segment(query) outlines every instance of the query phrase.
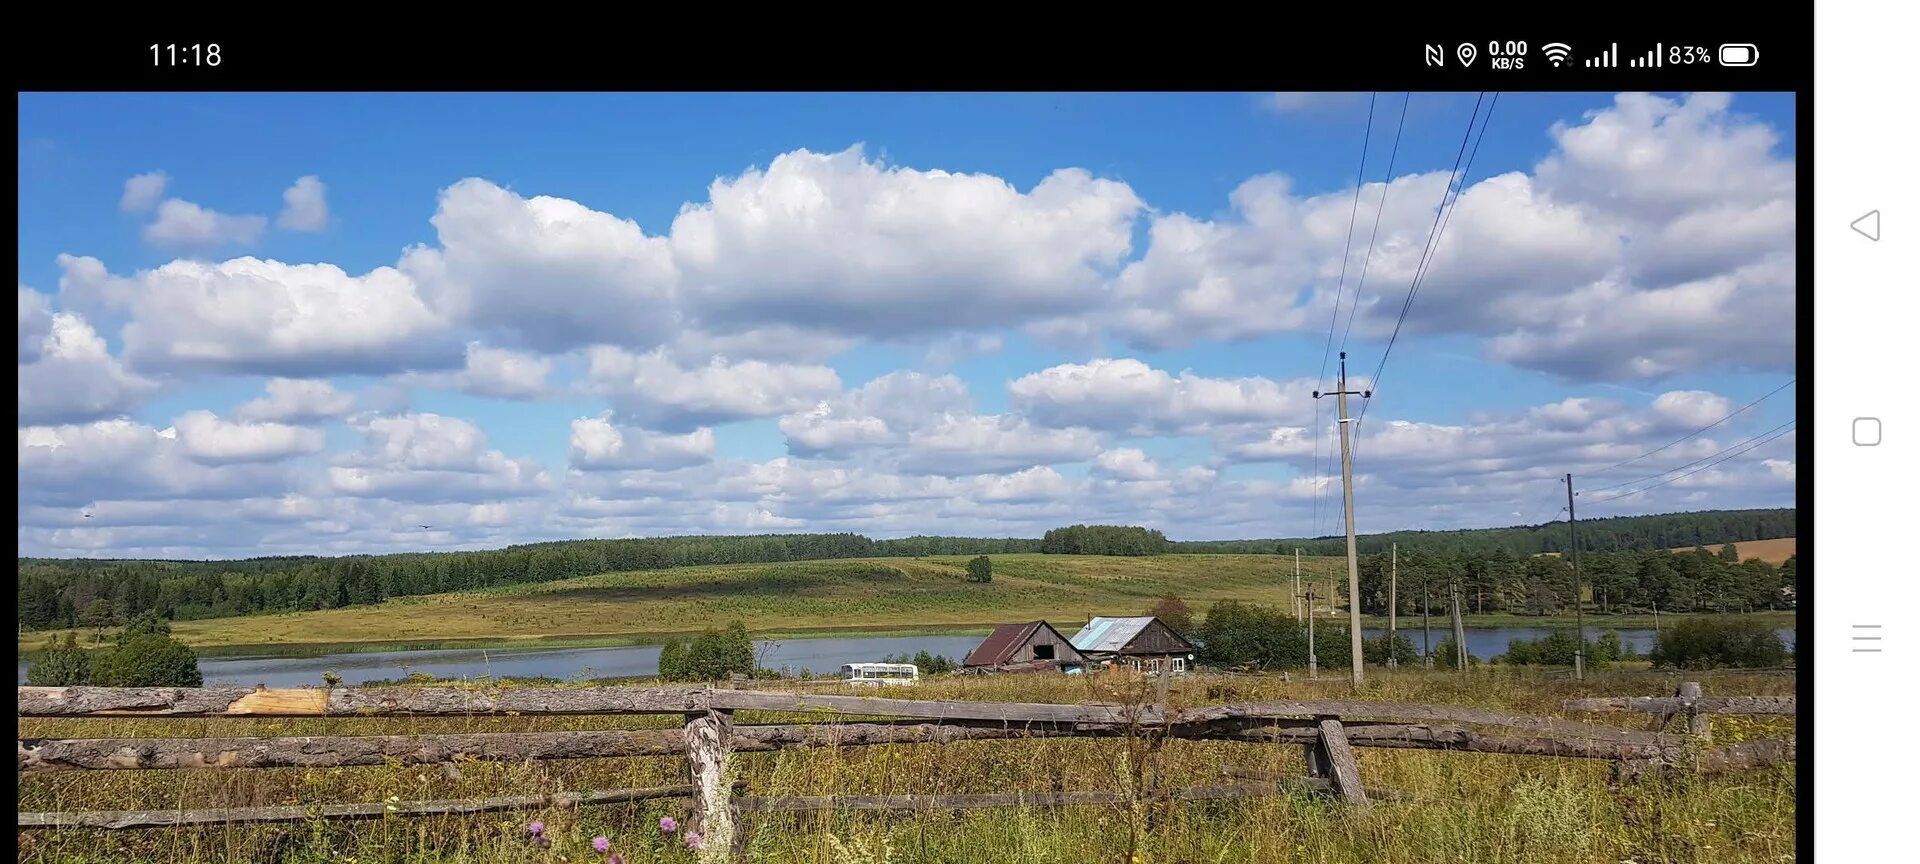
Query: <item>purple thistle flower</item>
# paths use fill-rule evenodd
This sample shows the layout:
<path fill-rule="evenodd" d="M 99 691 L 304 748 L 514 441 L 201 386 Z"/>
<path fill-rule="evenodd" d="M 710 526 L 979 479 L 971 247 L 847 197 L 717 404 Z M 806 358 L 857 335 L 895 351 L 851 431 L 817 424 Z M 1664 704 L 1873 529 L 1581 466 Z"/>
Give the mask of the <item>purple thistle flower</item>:
<path fill-rule="evenodd" d="M 684 836 L 684 842 L 687 848 L 693 850 L 699 850 L 703 848 L 703 838 L 698 832 L 689 831 Z"/>
<path fill-rule="evenodd" d="M 672 833 L 677 831 L 679 826 L 676 820 L 670 816 L 666 816 L 661 818 L 659 825 L 660 830 L 664 833 Z"/>
<path fill-rule="evenodd" d="M 604 853 L 608 852 L 611 846 L 610 841 L 606 836 L 597 836 L 592 841 L 592 846 L 595 851 L 600 853 Z"/>
<path fill-rule="evenodd" d="M 544 824 L 538 820 L 530 823 L 527 827 L 529 834 L 535 837 L 539 837 L 543 835 L 544 831 Z"/>

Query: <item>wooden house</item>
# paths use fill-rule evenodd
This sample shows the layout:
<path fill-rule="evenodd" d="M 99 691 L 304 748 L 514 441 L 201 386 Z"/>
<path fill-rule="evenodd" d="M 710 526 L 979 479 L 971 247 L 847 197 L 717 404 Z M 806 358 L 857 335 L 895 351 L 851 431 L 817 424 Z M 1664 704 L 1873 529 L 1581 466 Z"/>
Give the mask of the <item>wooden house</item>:
<path fill-rule="evenodd" d="M 1072 642 L 1043 620 L 1023 623 L 1000 625 L 965 658 L 963 666 L 968 669 L 982 671 L 995 670 L 1000 671 L 1056 669 L 1067 672 L 1080 672 L 1088 661 L 1074 646 Z"/>
<path fill-rule="evenodd" d="M 1176 674 L 1185 673 L 1193 663 L 1195 646 L 1155 616 L 1115 618 L 1095 617 L 1073 637 L 1072 646 L 1090 661 L 1154 672 L 1165 668 Z"/>

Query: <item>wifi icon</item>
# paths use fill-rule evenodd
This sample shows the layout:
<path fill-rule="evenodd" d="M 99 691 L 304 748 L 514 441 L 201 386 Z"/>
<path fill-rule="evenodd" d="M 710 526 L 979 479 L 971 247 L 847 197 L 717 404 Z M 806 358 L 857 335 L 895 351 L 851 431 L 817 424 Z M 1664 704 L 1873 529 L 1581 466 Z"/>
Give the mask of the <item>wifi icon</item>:
<path fill-rule="evenodd" d="M 1554 67 L 1560 67 L 1572 51 L 1572 47 L 1564 43 L 1554 42 L 1544 46 L 1543 51 Z"/>

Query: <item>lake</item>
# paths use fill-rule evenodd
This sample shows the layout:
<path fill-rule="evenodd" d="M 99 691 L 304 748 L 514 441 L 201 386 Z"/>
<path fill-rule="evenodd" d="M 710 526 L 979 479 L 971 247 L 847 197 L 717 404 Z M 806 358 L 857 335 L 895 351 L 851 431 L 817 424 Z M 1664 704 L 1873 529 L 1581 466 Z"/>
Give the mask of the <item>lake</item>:
<path fill-rule="evenodd" d="M 521 648 L 432 650 L 339 654 L 314 657 L 284 658 L 267 657 L 202 659 L 199 664 L 207 686 L 320 686 L 323 672 L 335 671 L 348 686 L 378 679 L 398 679 L 416 671 L 442 678 L 512 677 L 587 678 L 655 675 L 660 646 L 628 646 L 599 648 Z M 879 637 L 822 637 L 755 643 L 762 666 L 831 675 L 845 663 L 877 661 L 889 654 L 914 654 L 922 650 L 961 661 L 985 636 L 930 635 Z M 1539 639 L 1554 631 L 1548 628 L 1467 628 L 1469 653 L 1484 658 L 1504 653 L 1510 639 Z M 1633 644 L 1642 655 L 1654 646 L 1653 629 L 1617 629 L 1624 644 Z M 1401 629 L 1417 650 L 1422 648 L 1422 632 L 1418 627 Z M 1790 648 L 1794 643 L 1796 630 L 1787 627 L 1777 631 Z M 1451 631 L 1436 625 L 1431 632 L 1435 647 Z M 27 663 L 18 666 L 18 684 L 25 684 Z M 1376 636 L 1383 630 L 1367 629 L 1366 636 Z M 1589 627 L 1590 640 L 1602 631 Z"/>

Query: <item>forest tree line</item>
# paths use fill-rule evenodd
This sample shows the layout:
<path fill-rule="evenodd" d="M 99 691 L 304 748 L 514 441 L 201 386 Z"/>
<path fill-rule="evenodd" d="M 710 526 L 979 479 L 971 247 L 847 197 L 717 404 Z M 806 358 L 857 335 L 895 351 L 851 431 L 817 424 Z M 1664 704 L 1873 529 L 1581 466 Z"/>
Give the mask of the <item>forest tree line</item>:
<path fill-rule="evenodd" d="M 851 558 L 1031 553 L 1129 555 L 1209 553 L 1289 554 L 1296 545 L 1313 554 L 1342 554 L 1344 545 L 1322 540 L 1168 541 L 1162 532 L 1140 526 L 1072 526 L 1051 530 L 1042 538 L 911 537 L 878 541 L 852 533 L 677 537 L 556 541 L 484 551 L 332 557 L 286 556 L 226 561 L 179 561 L 22 558 L 18 560 L 18 621 L 23 629 L 109 628 L 151 609 L 174 621 L 374 604 L 392 598 L 550 581 L 602 573 L 701 565 Z M 1794 535 L 1794 510 L 1674 514 L 1581 522 L 1582 548 L 1591 551 L 1725 543 Z M 1566 535 L 1561 525 L 1448 532 L 1403 532 L 1359 538 L 1362 551 L 1382 552 L 1398 537 L 1404 558 L 1418 550 L 1467 562 L 1498 549 L 1517 559 L 1552 549 L 1551 537 Z M 1485 576 L 1482 595 L 1511 598 L 1510 581 Z M 1613 596 L 1634 597 L 1623 581 Z M 1508 594 L 1493 594 L 1495 585 L 1509 585 Z M 1507 567 L 1494 561 L 1493 573 L 1506 573 Z"/>
<path fill-rule="evenodd" d="M 1717 551 L 1702 547 L 1678 553 L 1663 549 L 1581 554 L 1578 582 L 1589 609 L 1603 614 L 1659 611 L 1680 613 L 1745 612 L 1794 608 L 1803 574 L 1793 556 L 1778 566 L 1754 557 L 1741 561 L 1733 544 L 1722 544 Z M 1448 613 L 1448 586 L 1458 585 L 1463 611 L 1471 615 L 1492 612 L 1532 615 L 1572 614 L 1577 588 L 1571 559 L 1558 555 L 1516 556 L 1500 548 L 1487 553 L 1439 553 L 1403 548 L 1398 555 L 1397 590 L 1392 590 L 1400 615 Z M 1359 558 L 1359 590 L 1363 614 L 1386 615 L 1394 569 L 1391 554 L 1369 554 Z M 1337 574 L 1310 573 L 1302 578 L 1319 578 L 1339 588 L 1335 596 L 1344 598 L 1345 574 L 1342 567 Z"/>
<path fill-rule="evenodd" d="M 1797 511 L 1792 508 L 1710 511 L 1603 518 L 1581 518 L 1577 533 L 1582 553 L 1684 548 L 1797 536 Z M 1356 545 L 1360 553 L 1387 553 L 1396 542 L 1403 551 L 1412 548 L 1459 553 L 1486 553 L 1498 549 L 1520 556 L 1569 551 L 1571 538 L 1567 523 L 1563 520 L 1530 526 L 1442 531 L 1400 531 L 1356 536 Z M 1289 554 L 1298 547 L 1303 555 L 1345 556 L 1345 535 L 1318 538 L 1173 542 L 1173 553 L 1257 554 L 1279 552 Z"/>

